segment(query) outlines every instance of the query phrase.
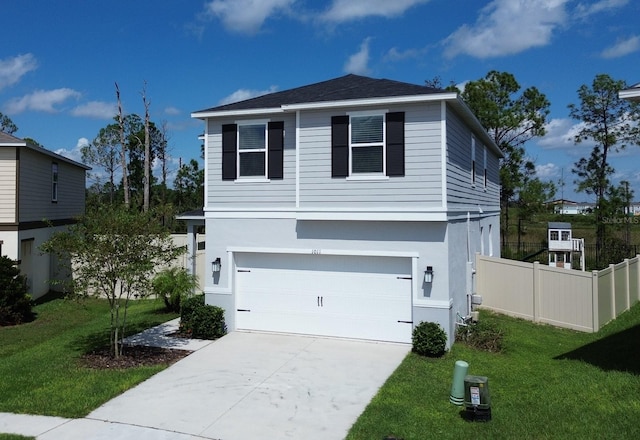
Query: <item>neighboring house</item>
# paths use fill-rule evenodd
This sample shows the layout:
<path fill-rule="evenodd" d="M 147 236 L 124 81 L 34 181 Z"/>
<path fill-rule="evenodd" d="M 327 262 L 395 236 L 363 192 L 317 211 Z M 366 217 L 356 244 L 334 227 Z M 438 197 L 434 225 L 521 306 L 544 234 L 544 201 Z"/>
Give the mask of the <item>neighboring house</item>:
<path fill-rule="evenodd" d="M 452 343 L 458 317 L 468 315 L 473 282 L 475 252 L 499 256 L 499 160 L 501 152 L 457 93 L 389 80 L 349 75 L 339 78 L 192 113 L 192 117 L 205 120 L 205 198 L 202 218 L 192 212 L 186 218 L 192 225 L 204 221 L 206 232 L 205 302 L 223 307 L 228 328 L 403 342 L 410 342 L 413 327 L 422 321 L 440 322 Z"/>
<path fill-rule="evenodd" d="M 28 290 L 34 299 L 47 293 L 50 289 L 49 280 L 55 277 L 56 263 L 53 256 L 40 253 L 39 246 L 55 232 L 74 222 L 76 218 L 84 213 L 85 205 L 85 172 L 90 168 L 69 159 L 0 131 L 0 253 L 18 261 L 22 273 L 26 278 Z"/>
<path fill-rule="evenodd" d="M 640 103 L 640 83 L 639 83 L 626 89 L 621 90 L 618 94 L 620 99 L 626 99 L 632 101 L 639 101 Z"/>
<path fill-rule="evenodd" d="M 571 215 L 580 213 L 578 207 L 578 203 L 576 202 L 564 199 L 559 199 L 553 200 L 546 204 L 552 206 L 555 214 L 567 214 Z"/>

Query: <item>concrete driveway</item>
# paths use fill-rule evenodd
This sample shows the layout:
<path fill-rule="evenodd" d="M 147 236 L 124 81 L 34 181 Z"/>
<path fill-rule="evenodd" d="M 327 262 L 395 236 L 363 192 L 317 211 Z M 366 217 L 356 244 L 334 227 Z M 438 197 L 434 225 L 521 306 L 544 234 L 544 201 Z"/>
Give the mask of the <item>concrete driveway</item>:
<path fill-rule="evenodd" d="M 61 439 L 188 439 L 197 438 L 231 440 L 273 439 L 342 439 L 380 387 L 400 363 L 411 348 L 407 345 L 289 335 L 243 332 L 233 332 L 207 345 L 160 373 L 102 406 L 83 419 L 71 420 L 37 437 L 42 440 Z"/>

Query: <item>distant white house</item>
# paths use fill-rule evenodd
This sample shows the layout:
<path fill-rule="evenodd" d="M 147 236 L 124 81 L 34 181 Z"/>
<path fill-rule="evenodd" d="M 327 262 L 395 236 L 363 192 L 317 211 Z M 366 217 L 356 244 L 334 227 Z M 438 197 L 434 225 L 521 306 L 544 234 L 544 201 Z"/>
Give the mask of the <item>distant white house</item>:
<path fill-rule="evenodd" d="M 204 122 L 206 184 L 203 213 L 191 213 L 183 217 L 189 222 L 206 224 L 205 302 L 224 308 L 228 328 L 297 333 L 411 343 L 412 328 L 423 320 L 441 323 L 452 343 L 458 317 L 467 315 L 473 283 L 475 253 L 499 256 L 499 163 L 502 153 L 457 93 L 384 79 L 350 75 L 196 112 L 191 116 Z"/>
<path fill-rule="evenodd" d="M 621 90 L 618 95 L 622 99 L 626 99 L 632 101 L 640 101 L 640 83 L 638 83 L 629 88 Z"/>
<path fill-rule="evenodd" d="M 19 267 L 27 282 L 28 291 L 34 299 L 46 294 L 50 288 L 50 279 L 57 273 L 55 256 L 40 253 L 39 246 L 50 238 L 53 233 L 75 222 L 77 217 L 83 214 L 85 209 L 85 174 L 89 167 L 8 134 L 0 132 L 0 254 L 19 262 Z"/>

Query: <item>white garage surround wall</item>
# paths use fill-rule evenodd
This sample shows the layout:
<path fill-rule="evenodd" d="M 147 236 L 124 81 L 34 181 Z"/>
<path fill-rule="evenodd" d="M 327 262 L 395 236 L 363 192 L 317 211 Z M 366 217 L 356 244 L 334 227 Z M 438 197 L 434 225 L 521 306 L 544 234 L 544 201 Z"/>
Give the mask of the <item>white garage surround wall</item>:
<path fill-rule="evenodd" d="M 235 314 L 236 302 L 234 281 L 235 267 L 234 254 L 239 252 L 264 253 L 291 253 L 310 254 L 319 252 L 325 255 L 380 256 L 412 259 L 412 311 L 414 324 L 423 321 L 432 321 L 440 323 L 449 335 L 453 335 L 450 318 L 453 304 L 449 296 L 449 247 L 446 242 L 447 232 L 447 222 L 299 221 L 291 218 L 261 219 L 206 219 L 207 232 L 205 290 L 207 303 L 220 306 L 226 310 L 225 317 L 229 330 L 236 330 Z M 432 284 L 423 282 L 426 266 L 432 266 L 435 274 Z M 222 271 L 218 274 L 211 274 L 211 262 L 219 257 L 222 261 Z"/>

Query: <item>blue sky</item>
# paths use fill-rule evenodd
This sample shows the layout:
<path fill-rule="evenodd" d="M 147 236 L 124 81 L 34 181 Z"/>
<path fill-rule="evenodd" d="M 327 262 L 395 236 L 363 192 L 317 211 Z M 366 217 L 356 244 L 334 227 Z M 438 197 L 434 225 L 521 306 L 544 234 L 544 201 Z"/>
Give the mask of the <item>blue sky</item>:
<path fill-rule="evenodd" d="M 31 137 L 49 149 L 79 160 L 79 146 L 93 139 L 115 114 L 115 81 L 119 84 L 125 113 L 144 113 L 141 95 L 145 82 L 152 120 L 168 127 L 174 172 L 179 159 L 198 158 L 203 122 L 191 119 L 189 113 L 221 104 L 329 79 L 350 73 L 422 84 L 438 75 L 446 86 L 451 81 L 460 84 L 483 77 L 491 70 L 511 72 L 524 88 L 535 85 L 552 102 L 547 136 L 525 145 L 543 179 L 558 181 L 564 168 L 565 198 L 589 202 L 589 196 L 574 193 L 572 163 L 591 152 L 591 144 L 574 145 L 572 138 L 579 122 L 570 119 L 567 104 L 578 103 L 576 90 L 602 72 L 631 85 L 640 81 L 640 2 L 632 0 L 456 0 L 188 0 L 61 0 L 5 0 L 2 7 L 4 44 L 0 45 L 0 110 L 17 124 L 19 137 Z M 628 179 L 640 200 L 640 147 L 632 146 L 611 158 L 618 179 Z"/>

